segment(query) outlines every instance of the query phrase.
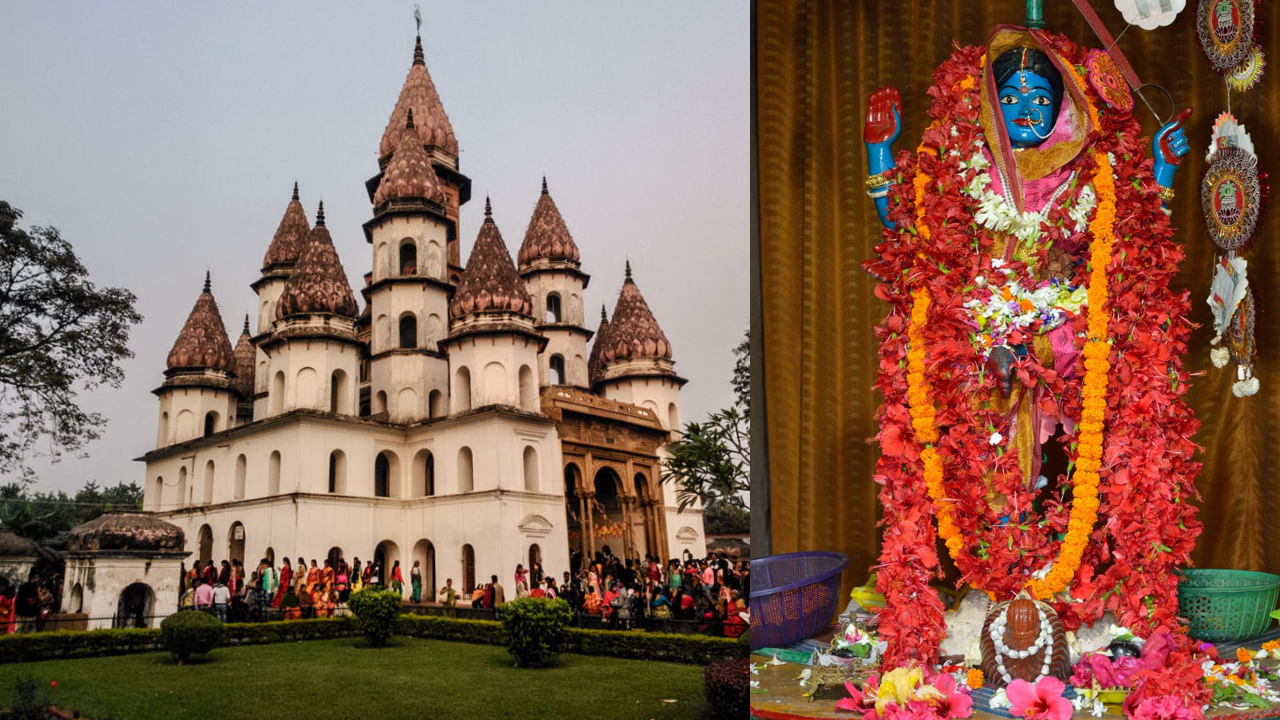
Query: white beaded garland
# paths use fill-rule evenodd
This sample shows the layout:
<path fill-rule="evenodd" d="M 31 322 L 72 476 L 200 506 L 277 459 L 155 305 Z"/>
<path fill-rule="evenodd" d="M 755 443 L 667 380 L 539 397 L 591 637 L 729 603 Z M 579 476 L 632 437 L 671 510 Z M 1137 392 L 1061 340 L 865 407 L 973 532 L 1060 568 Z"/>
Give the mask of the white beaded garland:
<path fill-rule="evenodd" d="M 1014 650 L 1008 647 L 1003 640 L 1007 625 L 1008 606 L 1003 607 L 991 623 L 988 632 L 993 644 L 998 672 L 1006 685 L 1012 680 L 1004 664 L 1004 658 L 1023 659 L 1030 657 L 1043 650 L 1043 661 L 1039 675 L 1032 682 L 1036 682 L 1049 674 L 1054 648 L 1052 623 L 1041 605 L 1037 603 L 1036 607 L 1040 625 L 1038 634 L 1032 645 L 1022 650 Z"/>

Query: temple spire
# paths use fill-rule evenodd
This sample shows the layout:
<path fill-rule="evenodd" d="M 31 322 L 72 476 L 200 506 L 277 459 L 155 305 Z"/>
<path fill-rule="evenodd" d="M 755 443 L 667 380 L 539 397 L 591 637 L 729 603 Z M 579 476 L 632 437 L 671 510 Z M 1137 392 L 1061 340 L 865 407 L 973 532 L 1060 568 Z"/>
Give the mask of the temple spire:
<path fill-rule="evenodd" d="M 206 277 L 204 281 L 203 290 L 204 293 L 211 293 L 211 278 L 210 271 L 206 269 Z"/>
<path fill-rule="evenodd" d="M 625 260 L 625 281 L 632 281 L 632 274 L 629 258 Z"/>
<path fill-rule="evenodd" d="M 485 219 L 491 219 L 492 213 L 490 198 L 487 194 L 486 196 L 485 205 Z"/>
<path fill-rule="evenodd" d="M 299 201 L 299 188 L 298 183 L 296 179 L 293 187 L 292 200 L 295 201 Z"/>
<path fill-rule="evenodd" d="M 315 224 L 317 228 L 325 225 L 325 219 L 323 201 L 322 199 L 319 203 L 317 215 Z"/>
<path fill-rule="evenodd" d="M 542 177 L 541 194 L 546 195 L 548 194 L 548 190 L 546 177 L 545 174 Z"/>

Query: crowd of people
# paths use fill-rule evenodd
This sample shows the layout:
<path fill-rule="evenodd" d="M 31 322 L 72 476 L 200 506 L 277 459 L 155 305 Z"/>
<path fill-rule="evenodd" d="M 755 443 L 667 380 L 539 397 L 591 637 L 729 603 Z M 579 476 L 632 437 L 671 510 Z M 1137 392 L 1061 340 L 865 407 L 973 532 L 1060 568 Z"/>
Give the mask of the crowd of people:
<path fill-rule="evenodd" d="M 599 618 L 605 627 L 619 629 L 643 628 L 649 620 L 694 622 L 698 632 L 737 638 L 749 625 L 750 570 L 748 561 L 733 562 L 722 555 L 668 560 L 667 564 L 648 554 L 642 561 L 618 558 L 606 548 L 588 562 L 575 556 L 576 574 L 566 571 L 559 579 L 535 562 L 529 569 L 518 563 L 512 577 L 511 597 L 559 597 L 567 601 L 575 613 Z M 278 568 L 265 557 L 249 572 L 240 561 L 198 562 L 184 573 L 181 607 L 208 611 L 224 621 L 264 620 L 270 609 L 281 611 L 285 617 L 324 617 L 344 613 L 349 594 L 369 586 L 388 587 L 404 596 L 406 578 L 398 560 L 387 570 L 378 562 L 361 563 L 358 557 L 350 565 L 340 556 L 335 559 L 284 559 Z M 491 575 L 488 582 L 478 583 L 468 597 L 448 578 L 436 595 L 447 616 L 455 616 L 459 603 L 478 609 L 497 609 L 510 598 L 498 575 Z M 409 573 L 409 601 L 416 604 L 424 601 L 423 572 L 416 559 Z"/>

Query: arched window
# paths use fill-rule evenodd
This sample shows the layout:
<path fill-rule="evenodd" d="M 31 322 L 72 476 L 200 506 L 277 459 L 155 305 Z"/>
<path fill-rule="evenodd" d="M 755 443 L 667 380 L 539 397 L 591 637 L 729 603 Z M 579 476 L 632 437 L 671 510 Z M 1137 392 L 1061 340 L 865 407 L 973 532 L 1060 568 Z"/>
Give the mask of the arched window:
<path fill-rule="evenodd" d="M 162 447 L 168 444 L 168 435 L 169 413 L 166 411 L 161 413 L 157 439 L 157 447 Z"/>
<path fill-rule="evenodd" d="M 205 414 L 203 436 L 207 437 L 211 435 L 216 431 L 217 413 L 211 411 Z"/>
<path fill-rule="evenodd" d="M 432 390 L 429 395 L 429 403 L 428 408 L 429 414 L 429 418 L 433 419 L 443 417 L 447 414 L 444 399 L 444 394 L 439 390 Z"/>
<path fill-rule="evenodd" d="M 455 412 L 459 412 L 466 411 L 471 409 L 471 380 L 469 371 L 467 367 L 463 366 L 456 371 L 453 393 Z"/>
<path fill-rule="evenodd" d="M 197 559 L 203 567 L 212 560 L 212 554 L 213 538 L 211 526 L 206 523 L 199 528 L 198 535 L 198 550 Z"/>
<path fill-rule="evenodd" d="M 416 317 L 410 313 L 406 313 L 399 318 L 399 347 L 403 349 L 409 349 L 417 347 L 417 324 Z"/>
<path fill-rule="evenodd" d="M 233 499 L 238 500 L 245 498 L 246 473 L 247 469 L 247 460 L 245 454 L 240 454 L 237 459 L 235 473 L 234 495 Z"/>
<path fill-rule="evenodd" d="M 473 463 L 472 451 L 469 448 L 464 446 L 459 450 L 457 467 L 458 489 L 459 492 L 471 492 L 474 488 Z"/>
<path fill-rule="evenodd" d="M 473 547 L 469 544 L 464 544 L 462 548 L 463 590 L 463 594 L 469 594 L 473 592 L 475 588 L 475 556 Z"/>
<path fill-rule="evenodd" d="M 417 250 L 416 245 L 413 240 L 409 238 L 405 238 L 400 246 L 399 253 L 400 275 L 417 275 Z"/>
<path fill-rule="evenodd" d="M 244 525 L 239 521 L 235 521 L 230 527 L 228 533 L 228 548 L 227 559 L 232 562 L 237 561 L 244 562 L 245 536 L 245 530 Z"/>
<path fill-rule="evenodd" d="M 435 467 L 433 454 L 429 450 L 423 449 L 416 454 L 413 461 L 414 473 L 417 479 L 415 483 L 417 488 L 416 492 L 422 496 L 433 496 L 435 492 Z"/>
<path fill-rule="evenodd" d="M 387 397 L 386 392 L 380 390 L 375 394 L 372 410 L 372 414 L 377 415 L 385 415 L 387 412 Z"/>
<path fill-rule="evenodd" d="M 546 322 L 557 323 L 561 322 L 561 301 L 560 296 L 556 293 L 552 292 L 547 295 L 546 300 L 546 309 L 545 318 Z"/>
<path fill-rule="evenodd" d="M 187 485 L 187 468 L 184 466 L 180 468 L 177 489 L 175 506 L 183 506 L 188 504 Z"/>
<path fill-rule="evenodd" d="M 538 396 L 537 385 L 533 371 L 529 366 L 525 365 L 520 367 L 518 375 L 519 402 L 522 409 L 533 412 L 537 410 L 538 402 Z"/>
<path fill-rule="evenodd" d="M 525 490 L 537 492 L 539 490 L 538 467 L 537 454 L 535 450 L 532 446 L 526 446 L 523 452 L 523 472 L 524 486 Z"/>
<path fill-rule="evenodd" d="M 278 495 L 280 491 L 281 459 L 281 454 L 277 451 L 273 451 L 269 458 L 268 468 L 267 495 L 270 496 Z"/>
<path fill-rule="evenodd" d="M 271 414 L 277 414 L 283 411 L 284 405 L 285 381 L 285 375 L 283 371 L 277 371 L 273 378 L 269 401 L 269 406 Z"/>
<path fill-rule="evenodd" d="M 336 494 L 346 494 L 346 457 L 342 450 L 335 450 L 330 454 L 329 461 L 328 492 Z"/>
<path fill-rule="evenodd" d="M 207 505 L 212 503 L 213 499 L 215 468 L 215 463 L 211 460 L 206 463 L 204 482 L 202 490 L 202 502 Z"/>
<path fill-rule="evenodd" d="M 389 462 L 385 453 L 380 453 L 375 460 L 375 473 L 374 484 L 375 496 L 380 497 L 389 497 L 389 477 L 390 471 Z"/>
<path fill-rule="evenodd" d="M 550 377 L 550 385 L 556 385 L 565 384 L 565 362 L 563 356 L 557 354 L 551 356 L 549 361 Z"/>
<path fill-rule="evenodd" d="M 681 432 L 679 410 L 677 404 L 673 402 L 668 404 L 668 429 L 674 431 Z"/>
<path fill-rule="evenodd" d="M 347 374 L 342 370 L 336 370 L 331 374 L 329 408 L 329 412 L 336 414 L 350 414 L 349 402 L 346 397 L 347 393 Z"/>
<path fill-rule="evenodd" d="M 159 511 L 164 509 L 163 502 L 163 495 L 164 481 L 162 476 L 157 476 L 154 481 L 153 486 L 153 495 L 151 505 L 153 510 Z"/>

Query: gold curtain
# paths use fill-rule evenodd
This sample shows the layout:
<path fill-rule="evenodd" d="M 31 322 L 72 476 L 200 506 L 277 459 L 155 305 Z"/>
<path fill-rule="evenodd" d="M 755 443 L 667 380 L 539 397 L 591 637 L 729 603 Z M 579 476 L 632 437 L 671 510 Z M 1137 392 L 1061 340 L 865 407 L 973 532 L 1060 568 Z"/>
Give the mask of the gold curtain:
<path fill-rule="evenodd" d="M 878 218 L 864 188 L 867 166 L 862 136 L 866 99 L 878 86 L 893 85 L 902 91 L 904 128 L 894 150 L 914 148 L 925 126 L 932 70 L 952 52 L 952 43 L 982 45 L 996 24 L 1022 24 L 1024 0 L 864 0 L 845 2 L 810 0 L 757 0 L 753 30 L 755 74 L 755 169 L 757 173 L 761 321 L 754 331 L 762 334 L 772 553 L 833 548 L 850 556 L 843 588 L 861 583 L 878 556 L 878 489 L 871 478 L 878 452 L 874 414 L 881 398 L 873 388 L 878 359 L 873 329 L 888 307 L 873 296 L 874 282 L 859 267 L 880 240 Z M 1191 292 L 1193 320 L 1199 324 L 1184 362 L 1195 376 L 1188 398 L 1203 427 L 1196 437 L 1204 466 L 1198 480 L 1204 526 L 1194 558 L 1197 566 L 1280 571 L 1280 294 L 1274 291 L 1279 264 L 1280 211 L 1265 208 L 1258 241 L 1245 253 L 1259 312 L 1256 331 L 1261 391 L 1251 399 L 1233 397 L 1234 367 L 1215 369 L 1208 360 L 1212 324 L 1206 303 L 1214 255 L 1199 209 L 1199 183 L 1214 118 L 1228 107 L 1225 84 L 1201 52 L 1195 33 L 1196 0 L 1191 1 L 1172 26 L 1149 32 L 1131 27 L 1118 42 L 1144 82 L 1163 84 L 1179 105 L 1196 108 L 1185 128 L 1192 147 L 1176 177 L 1173 222 L 1188 253 L 1175 284 Z M 1277 176 L 1280 154 L 1280 17 L 1265 17 L 1261 39 L 1270 67 L 1253 91 L 1230 94 L 1231 109 L 1251 133 L 1263 166 Z M 1045 11 L 1048 28 L 1091 48 L 1100 45 L 1070 0 L 1048 0 Z M 1123 30 L 1123 22 L 1110 0 L 1092 2 L 1113 33 Z M 1135 109 L 1149 138 L 1159 124 L 1140 101 Z M 1168 100 L 1158 90 L 1145 92 L 1158 113 L 1169 116 Z"/>

